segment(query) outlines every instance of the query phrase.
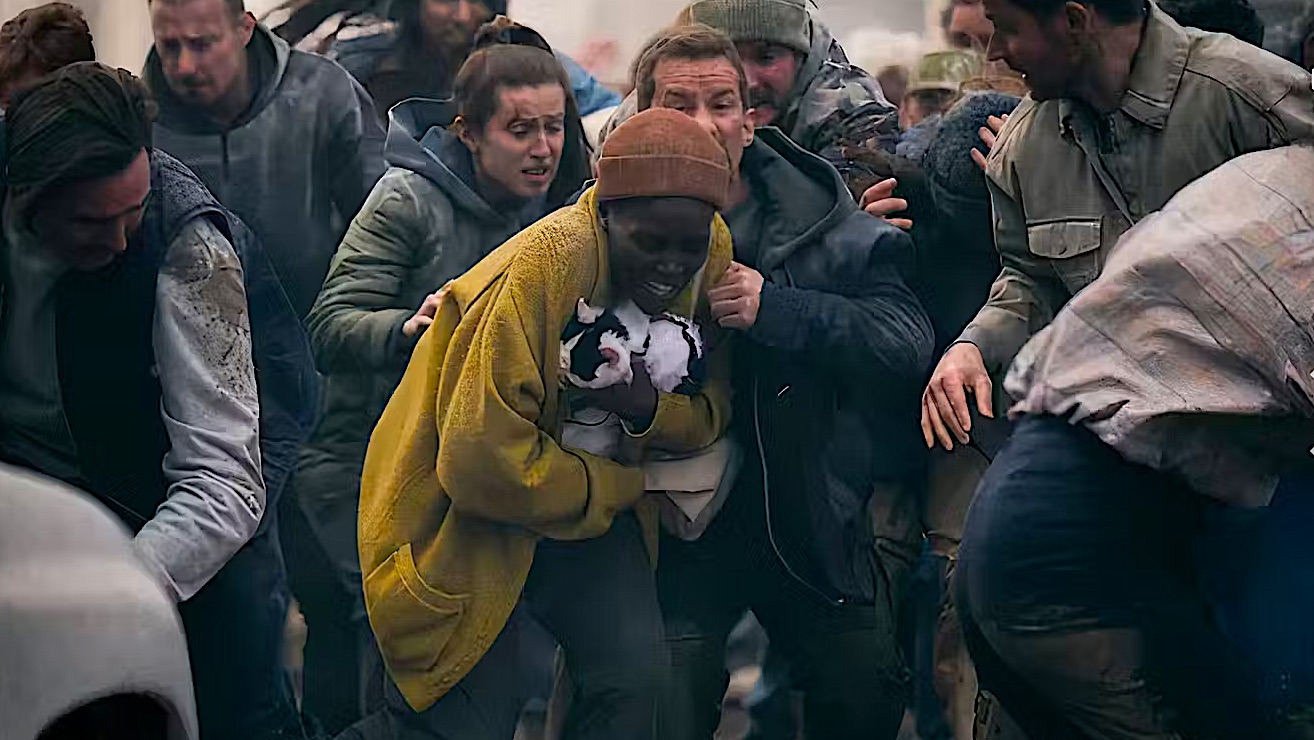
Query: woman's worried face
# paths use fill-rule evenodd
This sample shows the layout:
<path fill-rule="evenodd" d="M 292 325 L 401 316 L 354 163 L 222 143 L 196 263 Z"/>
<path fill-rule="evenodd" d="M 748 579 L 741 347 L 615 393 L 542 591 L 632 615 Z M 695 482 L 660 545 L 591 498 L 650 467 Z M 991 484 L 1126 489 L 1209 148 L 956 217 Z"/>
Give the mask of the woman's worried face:
<path fill-rule="evenodd" d="M 608 240 L 612 288 L 616 300 L 631 299 L 646 313 L 654 315 L 665 311 L 693 278 L 706 261 L 715 209 L 712 205 L 698 199 L 677 197 L 628 198 L 606 203 L 603 207 L 603 218 Z"/>
<path fill-rule="evenodd" d="M 529 199 L 546 194 L 557 173 L 565 141 L 565 127 L 566 93 L 559 84 L 498 88 L 498 110 L 480 132 L 463 126 L 459 136 L 473 154 L 478 178 L 485 183 L 491 183 L 514 198 Z"/>

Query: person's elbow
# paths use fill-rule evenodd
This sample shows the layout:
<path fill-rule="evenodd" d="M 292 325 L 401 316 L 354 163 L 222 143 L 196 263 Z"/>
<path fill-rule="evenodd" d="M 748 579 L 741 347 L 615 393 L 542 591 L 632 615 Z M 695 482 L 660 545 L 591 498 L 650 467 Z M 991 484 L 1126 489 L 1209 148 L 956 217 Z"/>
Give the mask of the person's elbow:
<path fill-rule="evenodd" d="M 264 520 L 275 515 L 269 510 L 271 502 L 263 477 L 262 467 L 258 464 L 253 467 L 248 467 L 239 473 L 233 473 L 225 483 L 229 489 L 229 496 L 235 503 L 221 508 L 223 521 L 217 528 L 220 538 L 228 541 L 233 554 L 255 536 Z"/>
<path fill-rule="evenodd" d="M 912 268 L 912 241 L 907 234 L 887 225 L 874 245 L 866 272 L 865 302 L 869 308 L 869 329 L 872 333 L 871 347 L 878 357 L 877 362 L 886 365 L 886 370 L 898 379 L 921 378 L 932 361 L 935 338 L 931 320 L 915 293 L 908 286 L 906 277 Z"/>
<path fill-rule="evenodd" d="M 442 441 L 437 460 L 438 483 L 451 502 L 453 510 L 493 521 L 532 527 L 566 523 L 582 517 L 587 505 L 589 482 L 581 462 L 579 470 L 563 469 L 557 456 L 545 453 L 539 442 L 494 442 L 470 428 L 453 429 Z M 567 484 L 569 479 L 576 479 L 577 485 Z"/>

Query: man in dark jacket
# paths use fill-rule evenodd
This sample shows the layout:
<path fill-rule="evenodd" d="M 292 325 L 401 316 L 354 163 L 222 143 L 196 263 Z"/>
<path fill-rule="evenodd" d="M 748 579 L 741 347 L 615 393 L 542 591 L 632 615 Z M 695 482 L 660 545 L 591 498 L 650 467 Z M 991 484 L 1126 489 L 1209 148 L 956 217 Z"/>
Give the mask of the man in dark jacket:
<path fill-rule="evenodd" d="M 294 51 L 243 11 L 241 0 L 152 0 L 151 13 L 155 42 L 148 58 L 145 78 L 160 107 L 155 135 L 157 144 L 196 172 L 220 201 L 250 225 L 265 246 L 298 314 L 304 317 L 318 293 L 341 236 L 386 167 L 382 154 L 384 135 L 368 95 L 344 70 L 322 57 Z"/>
<path fill-rule="evenodd" d="M 857 210 L 836 170 L 771 128 L 756 133 L 747 112 L 747 83 L 737 51 L 728 37 L 709 28 L 671 29 L 643 56 L 637 74 L 639 108 L 670 107 L 687 112 L 720 137 L 738 173 L 725 217 L 734 237 L 736 261 L 709 295 L 719 325 L 736 331 L 734 441 L 746 451 L 724 506 L 697 542 L 664 537 L 658 578 L 675 669 L 673 698 L 662 716 L 662 737 L 677 740 L 712 737 L 727 679 L 723 661 L 726 636 L 750 607 L 793 666 L 795 683 L 806 695 L 807 735 L 826 738 L 895 737 L 906 700 L 907 682 L 895 636 L 894 608 L 899 582 L 916 550 L 905 546 L 917 525 L 910 501 L 902 493 L 919 467 L 915 409 L 919 382 L 929 362 L 932 339 L 929 321 L 894 265 L 912 249 L 906 234 Z"/>
<path fill-rule="evenodd" d="M 56 72 L 16 98 L 6 123 L 3 237 L 3 321 L 0 325 L 0 455 L 7 461 L 69 482 L 92 493 L 136 533 L 135 550 L 179 602 L 194 675 L 200 723 L 206 739 L 300 737 L 300 725 L 281 665 L 281 641 L 286 602 L 278 543 L 265 504 L 283 479 L 261 459 L 291 461 L 285 450 L 305 436 L 307 408 L 257 402 L 257 388 L 293 402 L 313 395 L 314 376 L 297 376 L 310 352 L 295 315 L 253 239 L 182 164 L 151 148 L 147 92 L 135 77 L 92 63 L 79 63 Z"/>

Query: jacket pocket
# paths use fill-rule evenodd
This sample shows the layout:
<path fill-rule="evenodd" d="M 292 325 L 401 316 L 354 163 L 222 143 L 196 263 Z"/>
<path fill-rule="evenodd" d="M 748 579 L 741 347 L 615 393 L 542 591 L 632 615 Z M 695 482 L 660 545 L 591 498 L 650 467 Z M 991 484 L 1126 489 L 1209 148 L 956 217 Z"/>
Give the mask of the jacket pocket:
<path fill-rule="evenodd" d="M 1102 227 L 1100 219 L 1068 220 L 1028 224 L 1027 228 L 1028 248 L 1035 255 L 1050 261 L 1056 274 L 1070 293 L 1074 294 L 1084 288 L 1098 276 L 1102 266 Z"/>
<path fill-rule="evenodd" d="M 369 617 L 387 664 L 394 673 L 423 672 L 433 668 L 459 625 L 467 597 L 449 595 L 430 586 L 423 581 L 416 567 L 410 543 L 404 545 L 364 579 L 364 589 Z"/>

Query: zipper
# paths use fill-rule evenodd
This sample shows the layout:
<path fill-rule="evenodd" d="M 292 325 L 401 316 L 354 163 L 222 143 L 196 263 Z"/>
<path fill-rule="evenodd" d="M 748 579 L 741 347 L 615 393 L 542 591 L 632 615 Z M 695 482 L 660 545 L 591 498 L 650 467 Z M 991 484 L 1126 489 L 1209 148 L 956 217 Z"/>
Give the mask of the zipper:
<path fill-rule="evenodd" d="M 770 491 L 769 474 L 762 431 L 760 407 L 760 379 L 754 376 L 753 389 L 753 410 L 755 437 L 762 474 L 764 513 L 768 541 L 777 559 L 790 577 L 806 589 L 828 603 L 842 606 L 847 602 L 843 597 L 837 598 L 819 589 L 795 571 L 781 551 L 775 538 L 770 505 Z M 783 397 L 791 387 L 787 385 L 779 393 L 777 397 Z"/>
<path fill-rule="evenodd" d="M 221 202 L 227 202 L 228 196 L 228 183 L 230 174 L 229 149 L 229 143 L 228 132 L 220 133 L 221 145 L 220 184 L 220 190 L 222 191 Z"/>

